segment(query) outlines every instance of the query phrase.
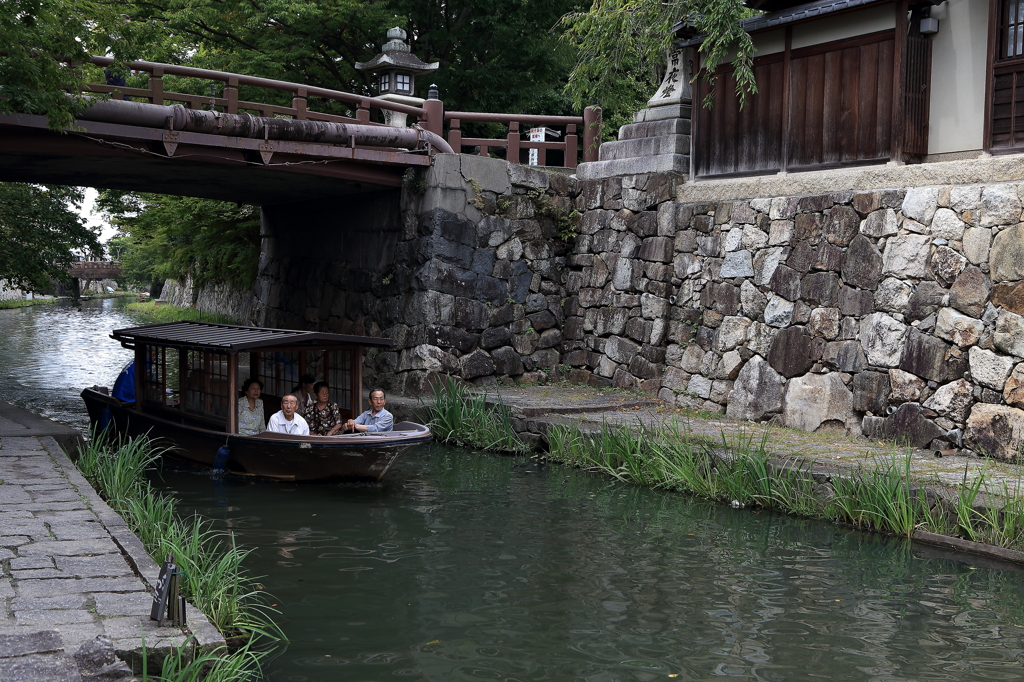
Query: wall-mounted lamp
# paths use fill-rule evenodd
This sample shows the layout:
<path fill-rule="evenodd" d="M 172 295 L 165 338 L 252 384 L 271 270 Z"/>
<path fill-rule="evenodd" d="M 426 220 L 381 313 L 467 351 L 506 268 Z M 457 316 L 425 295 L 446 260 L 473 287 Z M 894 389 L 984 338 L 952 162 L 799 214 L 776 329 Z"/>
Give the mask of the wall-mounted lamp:
<path fill-rule="evenodd" d="M 939 21 L 937 18 L 929 17 L 923 17 L 920 21 L 919 29 L 921 34 L 928 35 L 937 33 L 939 30 Z"/>

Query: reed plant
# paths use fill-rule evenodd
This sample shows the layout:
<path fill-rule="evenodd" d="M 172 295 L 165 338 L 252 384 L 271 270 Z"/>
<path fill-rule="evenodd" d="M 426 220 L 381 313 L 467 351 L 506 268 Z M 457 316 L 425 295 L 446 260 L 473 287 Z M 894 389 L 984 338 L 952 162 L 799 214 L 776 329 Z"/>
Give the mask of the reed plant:
<path fill-rule="evenodd" d="M 262 655 L 247 645 L 230 654 L 221 651 L 196 653 L 194 643 L 191 637 L 182 645 L 172 648 L 163 659 L 159 674 L 151 674 L 148 669 L 148 662 L 145 650 L 145 640 L 143 640 L 143 669 L 141 677 L 142 682 L 257 682 L 260 678 L 260 663 Z"/>
<path fill-rule="evenodd" d="M 214 529 L 211 522 L 196 515 L 184 517 L 177 512 L 175 499 L 154 489 L 146 477 L 146 470 L 167 450 L 148 437 L 119 437 L 92 431 L 87 447 L 80 452 L 76 463 L 83 474 L 114 510 L 121 514 L 132 531 L 139 537 L 149 554 L 158 562 L 170 554 L 185 576 L 182 588 L 185 597 L 205 614 L 216 627 L 232 640 L 243 643 L 240 653 L 219 666 L 226 670 L 236 666 L 245 667 L 259 661 L 256 652 L 266 653 L 272 645 L 286 640 L 284 634 L 273 621 L 263 593 L 242 564 L 250 551 L 236 546 L 233 536 Z"/>
<path fill-rule="evenodd" d="M 440 441 L 461 446 L 470 446 L 486 450 L 522 454 L 529 449 L 513 428 L 511 413 L 499 398 L 493 408 L 488 407 L 486 394 L 472 394 L 464 384 L 447 374 L 432 385 L 433 403 L 428 409 L 430 417 L 428 424 L 434 434 Z"/>
<path fill-rule="evenodd" d="M 775 509 L 793 515 L 829 519 L 861 528 L 909 537 L 919 529 L 1017 549 L 1024 549 L 1024 497 L 1004 484 L 999 494 L 990 494 L 984 469 L 970 483 L 966 476 L 959 486 L 934 500 L 911 481 L 912 461 L 910 451 L 877 459 L 870 465 L 830 476 L 828 482 L 816 482 L 808 464 L 775 458 L 770 451 L 768 429 L 756 438 L 752 432 L 742 432 L 728 439 L 724 434 L 718 443 L 694 436 L 684 424 L 670 423 L 656 428 L 639 424 L 634 430 L 606 424 L 587 432 L 577 424 L 556 424 L 548 430 L 549 450 L 547 459 L 614 477 L 622 482 L 676 491 L 733 505 Z"/>

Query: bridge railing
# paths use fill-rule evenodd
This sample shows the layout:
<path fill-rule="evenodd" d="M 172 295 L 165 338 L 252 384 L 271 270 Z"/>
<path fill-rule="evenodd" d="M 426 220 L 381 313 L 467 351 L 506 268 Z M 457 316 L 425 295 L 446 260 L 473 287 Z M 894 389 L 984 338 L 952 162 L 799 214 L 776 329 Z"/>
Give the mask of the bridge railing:
<path fill-rule="evenodd" d="M 447 121 L 449 145 L 460 154 L 465 147 L 478 148 L 478 155 L 488 156 L 491 149 L 503 149 L 507 161 L 521 163 L 521 150 L 538 149 L 537 166 L 547 166 L 547 151 L 554 150 L 561 152 L 564 167 L 576 168 L 579 158 L 579 126 L 583 128 L 583 161 L 597 161 L 601 135 L 601 109 L 587 106 L 582 117 L 463 112 L 445 112 L 441 100 L 427 100 L 422 107 L 415 107 L 368 96 L 289 82 L 192 67 L 142 61 L 127 63 L 131 70 L 150 74 L 145 88 L 94 83 L 85 85 L 86 92 L 141 99 L 154 104 L 179 103 L 191 109 L 212 108 L 228 113 L 250 112 L 263 117 L 289 117 L 295 119 L 376 125 L 371 119 L 371 110 L 376 109 L 405 113 L 425 129 L 442 136 Z M 220 97 L 166 91 L 163 80 L 168 74 L 222 83 Z M 249 86 L 291 93 L 291 107 L 238 99 L 239 86 Z M 496 139 L 463 137 L 461 127 L 463 121 L 502 123 L 508 128 L 506 138 Z M 521 124 L 561 128 L 565 131 L 558 141 L 528 141 L 522 139 Z M 308 98 L 319 98 L 343 103 L 356 113 L 354 117 L 315 111 L 308 107 Z M 92 63 L 102 67 L 110 66 L 115 60 L 108 57 L 92 57 Z"/>
<path fill-rule="evenodd" d="M 409 114 L 428 130 L 428 115 L 424 109 L 357 94 L 289 82 L 199 68 L 141 61 L 127 63 L 130 70 L 149 73 L 146 88 L 101 84 L 88 84 L 85 91 L 100 94 L 118 94 L 132 98 L 142 98 L 153 104 L 178 103 L 190 108 L 212 107 L 227 113 L 250 112 L 263 117 L 283 116 L 296 119 L 367 124 L 373 125 L 370 109 L 382 109 Z M 167 75 L 181 76 L 223 83 L 221 96 L 209 96 L 165 91 L 163 79 Z M 291 93 L 292 107 L 240 100 L 238 96 L 239 86 L 250 86 Z M 308 108 L 308 100 L 311 96 L 344 103 L 354 110 L 355 117 L 313 111 Z M 92 63 L 105 68 L 115 61 L 107 57 L 93 57 Z"/>
<path fill-rule="evenodd" d="M 504 149 L 507 161 L 521 163 L 521 151 L 537 149 L 537 166 L 547 166 L 547 150 L 560 151 L 563 155 L 563 167 L 575 168 L 578 164 L 579 156 L 578 126 L 583 126 L 583 162 L 597 161 L 597 151 L 601 136 L 600 108 L 586 107 L 583 117 L 463 112 L 455 111 L 444 113 L 444 118 L 448 123 L 448 143 L 459 153 L 463 147 L 479 147 L 479 156 L 488 156 L 492 148 Z M 502 123 L 507 127 L 507 135 L 504 139 L 490 138 L 468 138 L 462 136 L 461 125 L 462 121 Z M 554 127 L 563 128 L 564 132 L 558 141 L 527 141 L 522 139 L 521 123 L 538 127 Z"/>

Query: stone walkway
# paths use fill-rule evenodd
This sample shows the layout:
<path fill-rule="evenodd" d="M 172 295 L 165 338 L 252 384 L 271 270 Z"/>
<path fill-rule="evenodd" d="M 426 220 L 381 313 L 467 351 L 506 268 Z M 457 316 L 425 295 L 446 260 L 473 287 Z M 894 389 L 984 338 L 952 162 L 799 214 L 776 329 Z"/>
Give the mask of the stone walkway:
<path fill-rule="evenodd" d="M 149 653 L 158 657 L 169 648 L 185 642 L 188 633 L 150 620 L 151 589 L 160 570 L 119 516 L 102 501 L 51 436 L 12 437 L 11 407 L 5 405 L 6 426 L 0 439 L 0 671 L 0 681 L 113 679 L 118 676 L 115 662 L 94 666 L 111 650 L 138 669 L 144 640 Z M 188 609 L 188 628 L 204 649 L 224 644 L 223 638 L 200 611 Z M 113 666 L 101 676 L 93 675 L 105 665 Z"/>

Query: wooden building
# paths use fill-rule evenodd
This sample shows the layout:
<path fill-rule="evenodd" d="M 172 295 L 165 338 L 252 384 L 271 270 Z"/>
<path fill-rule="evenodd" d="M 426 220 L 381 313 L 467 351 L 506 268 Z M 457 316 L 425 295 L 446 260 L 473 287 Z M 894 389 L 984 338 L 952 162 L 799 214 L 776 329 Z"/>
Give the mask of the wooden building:
<path fill-rule="evenodd" d="M 974 158 L 980 155 L 1024 151 L 1024 3 L 1019 0 L 950 0 L 934 5 L 927 0 L 822 0 L 806 4 L 791 0 L 748 0 L 747 5 L 767 13 L 743 22 L 757 49 L 754 68 L 758 91 L 740 108 L 731 63 L 720 66 L 713 86 L 700 77 L 694 85 L 693 102 L 698 103 L 711 93 L 713 107 L 694 106 L 691 156 L 694 176 L 701 178 L 780 173 L 870 164 L 903 163 Z M 697 47 L 701 38 L 683 38 L 680 47 Z"/>

